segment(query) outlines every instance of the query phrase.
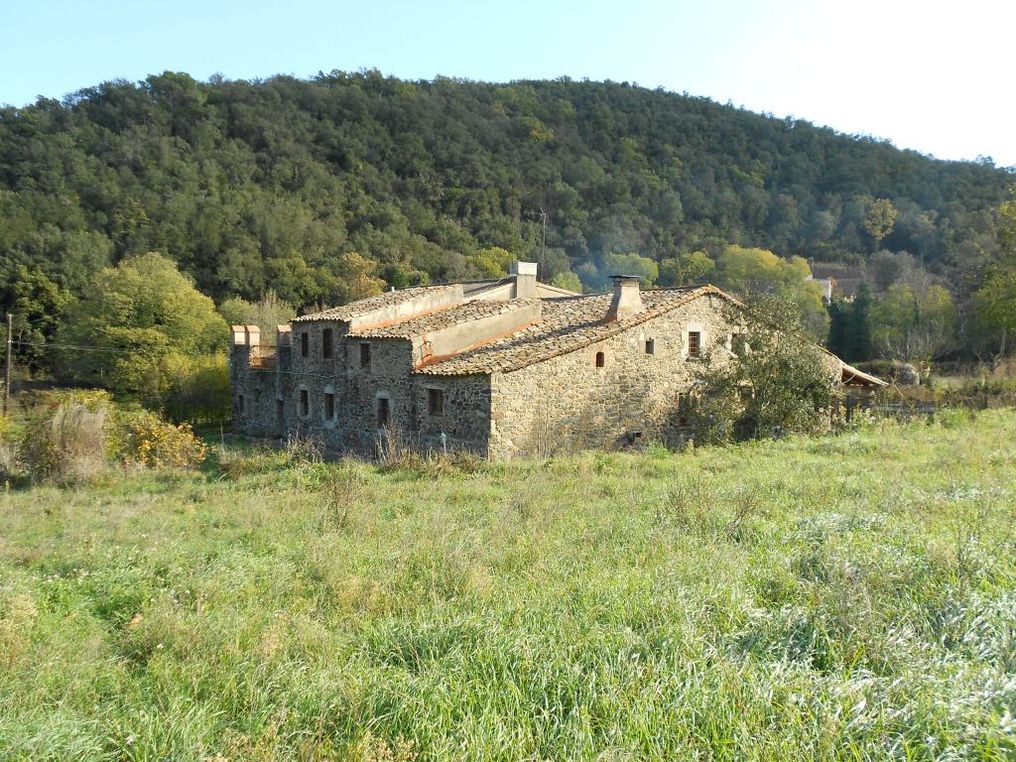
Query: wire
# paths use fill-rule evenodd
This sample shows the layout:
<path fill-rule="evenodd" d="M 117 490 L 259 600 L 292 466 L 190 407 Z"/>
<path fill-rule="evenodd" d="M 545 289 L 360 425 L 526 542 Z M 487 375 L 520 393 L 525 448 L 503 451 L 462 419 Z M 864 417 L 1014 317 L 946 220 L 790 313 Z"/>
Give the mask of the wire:
<path fill-rule="evenodd" d="M 72 349 L 80 351 L 107 352 L 121 352 L 125 351 L 124 349 L 101 347 L 90 347 L 78 345 L 63 344 L 50 342 L 32 342 L 21 340 L 12 340 L 12 344 L 19 346 L 25 346 L 60 349 Z"/>

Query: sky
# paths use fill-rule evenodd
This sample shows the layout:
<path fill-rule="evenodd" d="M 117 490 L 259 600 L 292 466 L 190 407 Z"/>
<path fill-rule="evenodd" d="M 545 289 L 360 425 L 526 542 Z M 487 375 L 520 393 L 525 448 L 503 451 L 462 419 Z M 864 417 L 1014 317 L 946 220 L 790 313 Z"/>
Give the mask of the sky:
<path fill-rule="evenodd" d="M 202 81 L 217 73 L 228 79 L 264 79 L 279 73 L 309 78 L 320 71 L 374 69 L 407 79 L 431 79 L 437 75 L 498 82 L 539 78 L 607 79 L 700 96 L 780 117 L 793 116 L 849 134 L 864 134 L 944 159 L 992 158 L 997 166 L 1016 166 L 1016 99 L 1012 79 L 1012 32 L 1016 27 L 1016 3 L 1011 0 L 693 0 L 451 0 L 265 1 L 176 0 L 166 3 L 141 0 L 0 0 L 0 103 L 22 107 L 40 96 L 55 98 L 113 79 L 137 80 L 168 70 L 185 72 Z"/>

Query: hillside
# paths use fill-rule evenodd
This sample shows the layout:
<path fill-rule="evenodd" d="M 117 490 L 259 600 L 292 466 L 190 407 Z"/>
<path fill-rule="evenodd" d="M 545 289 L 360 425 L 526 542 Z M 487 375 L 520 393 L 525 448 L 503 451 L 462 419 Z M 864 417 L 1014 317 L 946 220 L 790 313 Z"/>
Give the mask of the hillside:
<path fill-rule="evenodd" d="M 0 110 L 0 286 L 7 306 L 25 289 L 33 289 L 44 315 L 87 289 L 90 273 L 127 255 L 156 249 L 169 255 L 211 296 L 256 298 L 270 288 L 296 306 L 342 301 L 376 261 L 378 274 L 393 286 L 486 275 L 473 255 L 480 247 L 501 246 L 518 257 L 540 259 L 546 279 L 569 268 L 594 281 L 604 254 L 636 252 L 659 261 L 733 242 L 828 261 L 861 261 L 877 248 L 907 251 L 954 282 L 992 257 L 996 246 L 993 215 L 1014 175 L 982 164 L 937 161 L 881 142 L 836 134 L 803 121 L 779 120 L 692 97 L 615 83 L 544 81 L 491 84 L 443 79 L 425 83 L 337 72 L 305 81 L 280 76 L 263 82 L 217 81 L 199 84 L 186 75 L 167 73 L 138 83 L 114 82 L 83 90 L 63 102 L 41 99 L 32 107 Z M 876 199 L 888 199 L 898 214 L 887 232 L 872 215 Z M 542 212 L 546 212 L 546 250 L 543 246 Z M 356 251 L 368 261 L 339 255 Z"/>
<path fill-rule="evenodd" d="M 1016 558 L 1012 552 L 1016 415 L 1009 409 L 970 414 L 943 410 L 937 422 L 691 452 L 595 453 L 501 466 L 470 462 L 385 470 L 360 463 L 317 464 L 280 454 L 225 450 L 204 473 L 157 471 L 70 490 L 42 487 L 0 493 L 0 757 L 11 760 L 554 759 L 1012 759 L 1014 755 Z"/>

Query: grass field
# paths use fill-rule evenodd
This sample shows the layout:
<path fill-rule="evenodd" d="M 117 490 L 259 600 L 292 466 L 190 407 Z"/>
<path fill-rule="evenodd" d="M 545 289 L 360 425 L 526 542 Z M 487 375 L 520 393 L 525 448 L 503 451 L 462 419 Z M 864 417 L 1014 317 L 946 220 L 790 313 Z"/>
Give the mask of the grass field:
<path fill-rule="evenodd" d="M 228 452 L 203 472 L 153 472 L 75 490 L 38 487 L 0 497 L 0 758 L 41 760 L 530 759 L 1014 759 L 1016 751 L 1016 411 L 995 409 L 978 415 L 947 414 L 931 425 L 876 427 L 825 438 L 799 439 L 685 453 L 599 454 L 497 465 L 433 466 L 383 471 L 364 464 L 299 463 L 288 455 Z"/>

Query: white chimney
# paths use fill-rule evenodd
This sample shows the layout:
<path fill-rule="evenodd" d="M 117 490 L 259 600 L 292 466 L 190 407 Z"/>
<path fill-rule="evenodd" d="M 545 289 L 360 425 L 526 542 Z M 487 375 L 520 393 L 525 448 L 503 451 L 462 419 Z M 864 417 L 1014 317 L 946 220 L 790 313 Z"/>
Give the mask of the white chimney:
<path fill-rule="evenodd" d="M 618 275 L 613 275 L 614 287 L 613 298 L 606 317 L 608 322 L 620 320 L 643 311 L 644 307 L 640 293 L 640 282 L 638 276 Z"/>
<path fill-rule="evenodd" d="M 510 272 L 514 279 L 514 283 L 513 298 L 529 298 L 537 296 L 537 263 L 531 262 L 517 262 L 512 262 Z"/>

